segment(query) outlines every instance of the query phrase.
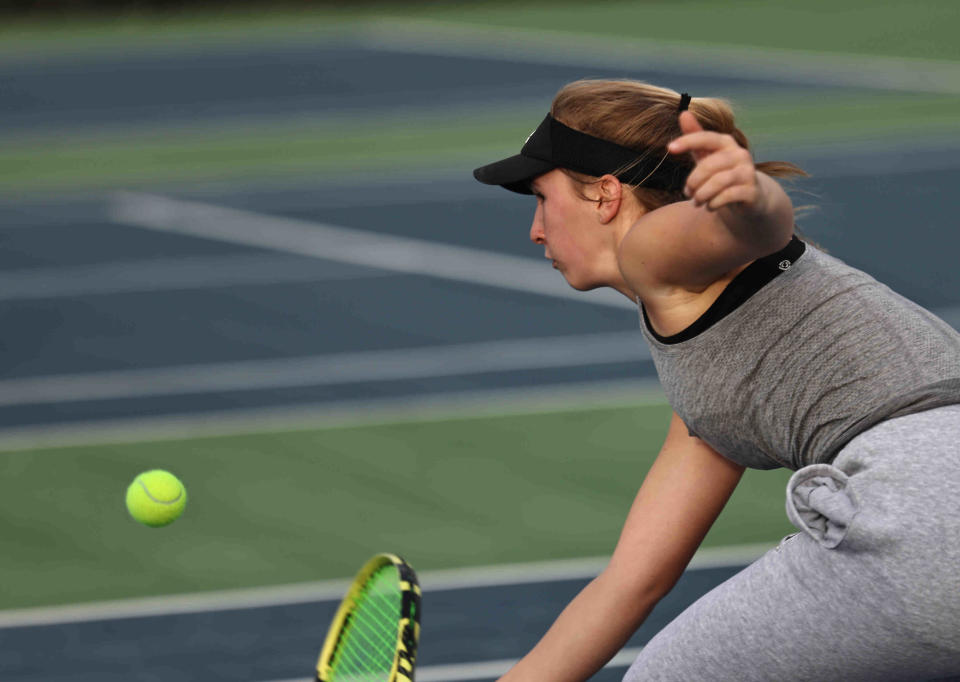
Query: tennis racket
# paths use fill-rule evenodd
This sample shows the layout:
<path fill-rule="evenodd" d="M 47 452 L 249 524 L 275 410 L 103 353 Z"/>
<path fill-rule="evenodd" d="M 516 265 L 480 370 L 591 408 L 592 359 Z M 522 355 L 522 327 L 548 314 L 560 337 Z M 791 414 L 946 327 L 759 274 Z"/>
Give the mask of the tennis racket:
<path fill-rule="evenodd" d="M 399 557 L 391 554 L 377 554 L 361 568 L 340 605 L 331 625 L 317 663 L 316 678 L 317 682 L 413 682 L 415 657 L 419 638 L 420 600 L 421 592 L 414 569 Z"/>

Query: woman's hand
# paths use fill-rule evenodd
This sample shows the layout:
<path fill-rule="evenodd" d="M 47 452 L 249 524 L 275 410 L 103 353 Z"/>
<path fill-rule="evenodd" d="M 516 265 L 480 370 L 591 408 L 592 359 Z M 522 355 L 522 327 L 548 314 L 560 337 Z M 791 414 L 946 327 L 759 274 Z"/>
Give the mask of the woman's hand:
<path fill-rule="evenodd" d="M 704 130 L 691 112 L 683 111 L 678 118 L 683 135 L 668 144 L 668 152 L 675 154 L 690 152 L 697 163 L 687 180 L 684 192 L 687 197 L 691 198 L 695 206 L 703 206 L 710 211 L 716 211 L 725 206 L 750 212 L 763 212 L 765 195 L 763 185 L 759 180 L 750 152 L 737 144 L 732 135 Z"/>

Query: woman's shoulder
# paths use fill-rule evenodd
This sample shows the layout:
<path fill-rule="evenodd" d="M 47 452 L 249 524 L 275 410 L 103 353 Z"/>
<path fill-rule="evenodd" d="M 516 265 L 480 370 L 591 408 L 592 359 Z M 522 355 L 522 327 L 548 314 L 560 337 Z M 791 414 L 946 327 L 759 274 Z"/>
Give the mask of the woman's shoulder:
<path fill-rule="evenodd" d="M 716 213 L 686 201 L 672 203 L 648 212 L 635 221 L 619 244 L 617 258 L 623 278 L 643 302 L 666 298 L 688 300 L 715 289 L 717 285 L 727 281 L 754 260 L 765 255 L 764 246 L 749 243 L 732 234 Z"/>

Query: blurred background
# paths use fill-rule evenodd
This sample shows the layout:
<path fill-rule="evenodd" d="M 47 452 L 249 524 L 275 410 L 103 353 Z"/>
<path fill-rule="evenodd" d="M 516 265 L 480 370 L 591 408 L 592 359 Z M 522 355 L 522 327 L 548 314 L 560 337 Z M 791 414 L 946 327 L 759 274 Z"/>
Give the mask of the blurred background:
<path fill-rule="evenodd" d="M 960 178 L 960 11 L 953 0 L 534 2 L 8 2 L 0 3 L 0 519 L 0 678 L 6 680 L 279 679 L 307 673 L 340 583 L 377 550 L 403 553 L 440 590 L 425 601 L 424 680 L 490 679 L 537 638 L 583 578 L 603 566 L 637 487 L 663 439 L 669 414 L 630 304 L 609 292 L 574 293 L 527 239 L 533 200 L 475 183 L 472 168 L 517 152 L 563 83 L 586 77 L 636 77 L 683 92 L 730 99 L 758 160 L 792 160 L 813 175 L 791 187 L 804 235 L 960 327 L 955 187 Z M 788 472 L 750 472 L 704 545 L 728 558 L 681 583 L 689 601 L 789 532 L 781 496 Z M 142 528 L 126 517 L 122 495 L 133 476 L 147 468 L 167 468 L 183 478 L 190 495 L 185 517 L 162 531 Z M 514 578 L 492 579 L 490 566 L 507 566 Z M 635 644 L 669 619 L 668 606 Z"/>

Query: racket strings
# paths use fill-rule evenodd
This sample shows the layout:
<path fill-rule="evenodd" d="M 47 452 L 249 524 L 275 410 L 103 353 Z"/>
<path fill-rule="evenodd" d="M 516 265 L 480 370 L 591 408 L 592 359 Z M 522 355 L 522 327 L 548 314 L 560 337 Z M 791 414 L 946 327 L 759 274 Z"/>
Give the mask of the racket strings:
<path fill-rule="evenodd" d="M 331 663 L 333 679 L 345 682 L 372 682 L 386 679 L 393 666 L 396 654 L 398 619 L 400 614 L 402 595 L 394 567 L 386 567 L 371 576 L 356 599 L 356 606 L 348 620 Z"/>

